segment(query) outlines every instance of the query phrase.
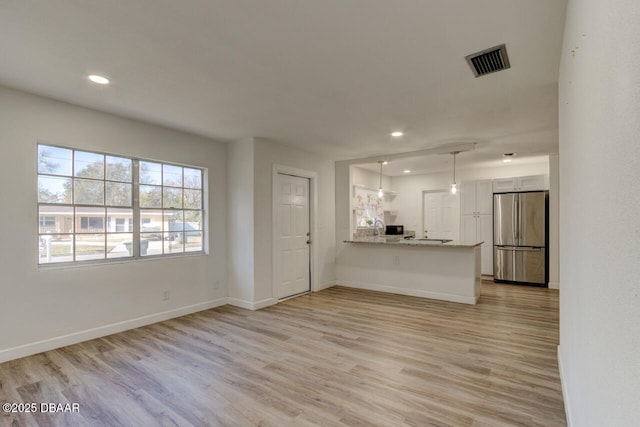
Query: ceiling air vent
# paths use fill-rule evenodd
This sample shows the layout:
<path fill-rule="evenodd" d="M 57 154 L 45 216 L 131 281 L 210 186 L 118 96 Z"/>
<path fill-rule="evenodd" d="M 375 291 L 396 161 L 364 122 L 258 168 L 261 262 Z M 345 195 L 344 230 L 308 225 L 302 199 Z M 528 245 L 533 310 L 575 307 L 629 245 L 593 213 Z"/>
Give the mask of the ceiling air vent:
<path fill-rule="evenodd" d="M 506 69 L 510 68 L 510 64 L 507 53 L 505 44 L 497 46 L 474 53 L 465 57 L 475 76 L 478 77 Z"/>

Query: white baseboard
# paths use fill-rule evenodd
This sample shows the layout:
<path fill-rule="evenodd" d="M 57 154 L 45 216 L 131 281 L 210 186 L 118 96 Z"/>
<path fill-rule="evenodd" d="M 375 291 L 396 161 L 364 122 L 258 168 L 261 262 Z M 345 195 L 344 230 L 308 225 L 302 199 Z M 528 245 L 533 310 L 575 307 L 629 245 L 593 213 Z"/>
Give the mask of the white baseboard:
<path fill-rule="evenodd" d="M 567 426 L 571 427 L 572 424 L 571 419 L 572 421 L 570 406 L 570 401 L 568 397 L 568 392 L 565 374 L 564 373 L 560 345 L 557 348 L 557 353 L 559 372 L 560 379 L 565 411 Z"/>
<path fill-rule="evenodd" d="M 553 289 L 560 289 L 560 283 L 558 282 L 550 282 L 552 281 L 548 282 L 548 288 Z"/>
<path fill-rule="evenodd" d="M 463 296 L 429 291 L 380 285 L 339 280 L 336 285 L 361 289 L 385 292 L 397 294 L 427 298 L 467 304 L 476 304 L 478 299 L 472 296 L 467 297 Z"/>
<path fill-rule="evenodd" d="M 329 281 L 316 286 L 316 287 L 313 291 L 313 292 L 317 292 L 322 290 L 327 289 L 336 285 L 336 282 L 334 281 Z"/>
<path fill-rule="evenodd" d="M 253 310 L 258 310 L 272 305 L 277 304 L 277 300 L 273 298 L 268 298 L 263 300 L 259 301 L 253 303 Z"/>
<path fill-rule="evenodd" d="M 197 312 L 228 304 L 226 297 L 218 299 L 165 311 L 103 326 L 35 342 L 3 350 L 0 350 L 0 363 L 28 356 L 66 346 L 90 340 L 136 328 L 178 317 Z"/>
<path fill-rule="evenodd" d="M 256 310 L 270 306 L 276 304 L 277 300 L 272 298 L 268 298 L 260 301 L 254 302 L 239 299 L 230 297 L 226 300 L 228 300 L 228 304 L 237 307 L 250 310 Z"/>

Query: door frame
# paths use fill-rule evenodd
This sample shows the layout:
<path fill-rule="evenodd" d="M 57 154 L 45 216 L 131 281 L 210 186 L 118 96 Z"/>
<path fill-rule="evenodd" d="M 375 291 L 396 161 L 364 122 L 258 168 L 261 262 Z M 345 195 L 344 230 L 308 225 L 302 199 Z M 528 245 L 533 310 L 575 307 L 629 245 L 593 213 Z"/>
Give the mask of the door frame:
<path fill-rule="evenodd" d="M 292 175 L 297 177 L 309 179 L 309 226 L 311 243 L 309 246 L 310 292 L 316 292 L 315 286 L 317 282 L 315 279 L 315 274 L 318 254 L 315 248 L 315 240 L 318 236 L 317 235 L 317 173 L 316 172 L 273 163 L 272 168 L 272 226 L 271 230 L 272 250 L 271 264 L 272 268 L 272 273 L 271 277 L 272 285 L 272 299 L 277 303 L 280 299 L 280 291 L 276 279 L 276 269 L 277 259 L 276 255 L 278 248 L 276 236 L 277 221 L 278 191 L 278 174 Z"/>

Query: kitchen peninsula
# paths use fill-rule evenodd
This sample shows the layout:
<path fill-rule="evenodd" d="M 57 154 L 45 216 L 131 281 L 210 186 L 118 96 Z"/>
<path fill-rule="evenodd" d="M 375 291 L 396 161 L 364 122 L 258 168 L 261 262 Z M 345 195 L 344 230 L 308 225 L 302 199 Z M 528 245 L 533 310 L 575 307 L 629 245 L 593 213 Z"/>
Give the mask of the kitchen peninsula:
<path fill-rule="evenodd" d="M 346 240 L 336 266 L 339 285 L 345 286 L 463 303 L 474 304 L 479 300 L 481 281 L 481 241 L 474 244 L 464 244 L 453 241 L 444 242 L 435 240 L 407 239 L 379 236 L 381 237 L 365 237 Z"/>

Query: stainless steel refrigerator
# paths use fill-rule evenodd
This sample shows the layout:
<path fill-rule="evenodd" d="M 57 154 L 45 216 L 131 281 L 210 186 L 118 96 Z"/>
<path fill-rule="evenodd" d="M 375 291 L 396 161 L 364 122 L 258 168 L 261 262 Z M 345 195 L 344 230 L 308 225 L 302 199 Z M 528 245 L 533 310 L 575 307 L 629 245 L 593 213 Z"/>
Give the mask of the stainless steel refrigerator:
<path fill-rule="evenodd" d="M 548 286 L 547 260 L 547 207 L 548 195 L 546 191 L 494 194 L 494 280 L 498 282 L 504 282 L 528 284 L 543 286 Z"/>

